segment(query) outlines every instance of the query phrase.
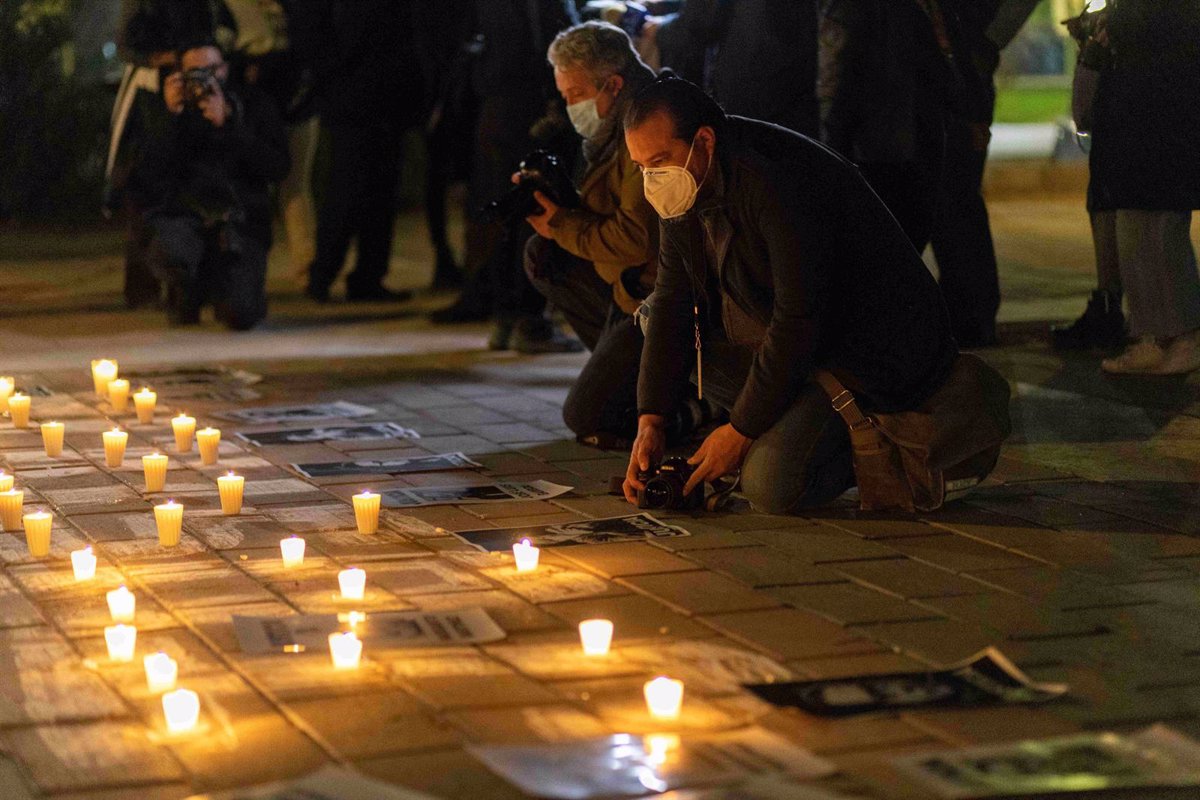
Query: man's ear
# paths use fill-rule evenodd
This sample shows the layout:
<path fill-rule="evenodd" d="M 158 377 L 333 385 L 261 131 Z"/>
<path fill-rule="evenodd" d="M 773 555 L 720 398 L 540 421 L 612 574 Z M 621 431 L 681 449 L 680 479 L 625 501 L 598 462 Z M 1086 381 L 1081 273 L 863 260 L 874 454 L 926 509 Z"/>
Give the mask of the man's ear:
<path fill-rule="evenodd" d="M 623 90 L 625 83 L 624 78 L 619 74 L 615 74 L 609 78 L 612 87 L 613 97 L 617 96 Z"/>
<path fill-rule="evenodd" d="M 716 140 L 716 131 L 710 126 L 702 126 L 697 130 L 696 137 L 696 141 L 702 142 L 706 155 L 711 158 L 715 154 Z"/>

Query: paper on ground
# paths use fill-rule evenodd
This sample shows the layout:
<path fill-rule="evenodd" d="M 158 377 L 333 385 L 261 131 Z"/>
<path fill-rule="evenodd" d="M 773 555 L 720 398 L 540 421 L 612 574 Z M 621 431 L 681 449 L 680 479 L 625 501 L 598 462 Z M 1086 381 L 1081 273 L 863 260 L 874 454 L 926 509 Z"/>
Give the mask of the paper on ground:
<path fill-rule="evenodd" d="M 373 460 L 369 459 L 350 461 L 303 463 L 294 463 L 290 466 L 308 478 L 318 478 L 361 475 L 396 475 L 435 471 L 479 468 L 481 465 L 460 452 L 384 460 Z"/>
<path fill-rule="evenodd" d="M 186 800 L 437 800 L 433 796 L 374 780 L 346 768 L 328 766 L 306 777 L 291 781 L 280 782 L 241 789 L 191 796 Z"/>
<path fill-rule="evenodd" d="M 356 631 L 368 651 L 372 647 L 412 647 L 445 646 L 486 643 L 502 640 L 507 635 L 482 608 L 471 608 L 457 611 L 409 612 L 367 612 L 366 620 L 357 624 Z M 327 652 L 329 634 L 344 630 L 337 614 L 310 614 L 279 617 L 233 616 L 234 630 L 242 650 L 248 654 L 261 654 L 310 651 Z"/>
<path fill-rule="evenodd" d="M 545 500 L 560 496 L 570 491 L 574 488 L 545 481 L 539 480 L 531 482 L 503 482 L 470 486 L 454 486 L 403 488 L 392 489 L 382 492 L 382 506 L 390 508 L 409 508 L 436 505 L 455 505 L 537 500 Z"/>
<path fill-rule="evenodd" d="M 370 416 L 376 413 L 375 409 L 358 404 L 342 401 L 329 403 L 307 404 L 287 406 L 257 407 L 218 412 L 213 415 L 219 418 L 246 423 L 267 423 L 308 422 L 332 419 L 351 419 Z"/>
<path fill-rule="evenodd" d="M 647 513 L 616 517 L 584 520 L 546 525 L 473 530 L 455 533 L 457 537 L 486 552 L 501 552 L 510 550 L 513 544 L 526 537 L 539 547 L 638 541 L 660 538 L 690 536 L 689 532 L 682 528 L 665 524 Z"/>

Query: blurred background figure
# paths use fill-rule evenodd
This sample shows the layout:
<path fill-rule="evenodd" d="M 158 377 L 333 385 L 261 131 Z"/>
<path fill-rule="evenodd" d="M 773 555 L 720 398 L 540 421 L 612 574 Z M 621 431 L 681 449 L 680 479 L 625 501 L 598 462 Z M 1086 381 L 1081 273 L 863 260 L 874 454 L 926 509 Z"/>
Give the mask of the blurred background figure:
<path fill-rule="evenodd" d="M 576 148 L 575 139 L 556 94 L 545 53 L 555 34 L 579 20 L 573 0 L 475 0 L 473 67 L 470 80 L 478 103 L 469 203 L 474 216 L 468 238 L 468 263 L 475 266 L 472 279 L 454 305 L 433 315 L 436 322 L 459 322 L 495 315 L 496 321 L 488 346 L 495 350 L 515 349 L 522 352 L 578 351 L 582 347 L 576 340 L 563 336 L 545 315 L 546 299 L 532 287 L 523 269 L 523 245 L 533 231 L 521 217 L 490 220 L 478 215 L 478 210 L 512 190 L 511 176 L 523 158 L 538 145 L 568 155 Z M 534 128 L 552 106 L 559 106 L 556 115 Z"/>
<path fill-rule="evenodd" d="M 310 267 L 307 295 L 319 304 L 329 302 L 331 287 L 341 271 L 351 243 L 356 243 L 356 263 L 346 278 L 347 301 L 399 301 L 408 299 L 412 293 L 389 291 L 383 284 L 390 261 L 404 132 L 420 123 L 427 114 L 424 82 L 414 41 L 413 0 L 314 0 L 313 30 L 320 32 L 320 43 L 312 52 L 320 124 L 328 143 L 329 163 L 317 212 L 316 255 Z"/>

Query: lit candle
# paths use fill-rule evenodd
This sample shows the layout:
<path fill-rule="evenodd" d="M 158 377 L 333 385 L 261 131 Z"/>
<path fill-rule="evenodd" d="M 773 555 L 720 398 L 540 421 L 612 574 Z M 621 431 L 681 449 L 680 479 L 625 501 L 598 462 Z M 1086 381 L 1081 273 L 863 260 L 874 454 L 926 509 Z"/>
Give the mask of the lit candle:
<path fill-rule="evenodd" d="M 118 365 L 115 360 L 105 359 L 91 361 L 91 366 L 95 393 L 98 398 L 105 399 L 109 383 L 118 377 Z"/>
<path fill-rule="evenodd" d="M 160 492 L 164 489 L 167 475 L 169 458 L 165 455 L 156 452 L 142 457 L 146 493 Z"/>
<path fill-rule="evenodd" d="M 148 689 L 151 693 L 156 694 L 173 690 L 176 684 L 178 672 L 178 663 L 164 652 L 159 652 L 145 656 L 143 661 Z"/>
<path fill-rule="evenodd" d="M 105 627 L 104 631 L 109 657 L 113 662 L 132 662 L 134 655 L 137 631 L 136 627 L 124 624 L 117 624 L 112 626 Z"/>
<path fill-rule="evenodd" d="M 605 655 L 609 652 L 614 628 L 612 621 L 605 619 L 589 619 L 579 623 L 579 629 L 584 655 L 593 656 Z"/>
<path fill-rule="evenodd" d="M 335 669 L 356 669 L 359 665 L 363 646 L 354 631 L 342 633 L 331 633 L 328 638 L 332 661 Z"/>
<path fill-rule="evenodd" d="M 135 619 L 136 600 L 135 595 L 123 585 L 106 593 L 106 598 L 112 620 L 117 623 L 131 622 Z"/>
<path fill-rule="evenodd" d="M 113 429 L 102 433 L 102 438 L 104 446 L 106 463 L 109 468 L 118 468 L 122 466 L 129 434 L 117 428 Z"/>
<path fill-rule="evenodd" d="M 172 419 L 172 427 L 176 443 L 177 452 L 190 452 L 192 448 L 192 441 L 195 430 L 196 422 L 194 418 L 182 413 L 180 415 Z"/>
<path fill-rule="evenodd" d="M 86 581 L 94 578 L 97 564 L 97 558 L 94 554 L 91 545 L 87 547 L 77 550 L 71 552 L 71 557 L 74 575 L 76 581 Z"/>
<path fill-rule="evenodd" d="M 152 424 L 157 398 L 156 392 L 144 387 L 133 395 L 135 409 L 139 423 L 144 424 Z"/>
<path fill-rule="evenodd" d="M 517 572 L 526 572 L 535 570 L 538 564 L 540 549 L 532 545 L 529 539 L 526 538 L 513 545 L 513 553 L 516 564 L 516 568 Z"/>
<path fill-rule="evenodd" d="M 244 477 L 237 475 L 231 471 L 227 475 L 217 478 L 220 501 L 223 514 L 228 515 L 239 515 L 242 509 L 244 490 Z"/>
<path fill-rule="evenodd" d="M 169 499 L 168 502 L 154 506 L 154 511 L 159 542 L 161 546 L 168 547 L 178 545 L 180 541 L 184 506 Z"/>
<path fill-rule="evenodd" d="M 4 492 L 12 490 L 14 485 L 14 476 L 8 474 L 4 471 L 0 469 L 0 492 Z"/>
<path fill-rule="evenodd" d="M 645 683 L 644 688 L 644 696 L 650 715 L 659 719 L 675 719 L 679 717 L 682 703 L 684 687 L 682 681 L 661 676 Z"/>
<path fill-rule="evenodd" d="M 0 493 L 0 523 L 5 531 L 13 532 L 22 530 L 23 490 L 10 489 Z"/>
<path fill-rule="evenodd" d="M 350 568 L 339 572 L 338 579 L 342 598 L 349 600 L 359 600 L 364 599 L 366 574 L 362 568 Z"/>
<path fill-rule="evenodd" d="M 8 400 L 8 407 L 13 426 L 20 429 L 27 428 L 29 423 L 31 400 L 30 396 L 18 392 L 12 395 Z"/>
<path fill-rule="evenodd" d="M 45 452 L 48 457 L 57 457 L 61 455 L 63 449 L 65 429 L 65 425 L 60 422 L 53 421 L 42 423 L 40 427 Z"/>
<path fill-rule="evenodd" d="M 43 511 L 37 511 L 23 515 L 23 522 L 27 544 L 31 556 L 39 558 L 48 555 L 50 549 L 51 533 L 53 521 L 53 517 L 50 513 Z"/>
<path fill-rule="evenodd" d="M 116 379 L 108 383 L 107 388 L 109 401 L 115 413 L 122 414 L 126 412 L 128 404 L 130 389 L 129 381 L 124 379 Z"/>
<path fill-rule="evenodd" d="M 219 456 L 219 445 L 221 434 L 220 430 L 209 427 L 206 428 L 196 433 L 196 438 L 199 448 L 202 464 L 207 465 L 211 465 L 217 463 Z"/>
<path fill-rule="evenodd" d="M 303 562 L 306 544 L 304 539 L 294 535 L 280 540 L 280 545 L 284 567 L 289 568 L 300 566 Z"/>
<path fill-rule="evenodd" d="M 8 412 L 8 400 L 15 388 L 15 381 L 13 377 L 9 376 L 0 376 L 0 414 Z"/>
<path fill-rule="evenodd" d="M 358 532 L 362 534 L 372 534 L 377 533 L 380 513 L 381 497 L 378 493 L 373 493 L 368 490 L 362 492 L 352 497 Z"/>
<path fill-rule="evenodd" d="M 184 688 L 162 694 L 162 704 L 168 732 L 174 734 L 186 733 L 194 729 L 198 723 L 200 706 L 199 698 L 196 692 Z"/>

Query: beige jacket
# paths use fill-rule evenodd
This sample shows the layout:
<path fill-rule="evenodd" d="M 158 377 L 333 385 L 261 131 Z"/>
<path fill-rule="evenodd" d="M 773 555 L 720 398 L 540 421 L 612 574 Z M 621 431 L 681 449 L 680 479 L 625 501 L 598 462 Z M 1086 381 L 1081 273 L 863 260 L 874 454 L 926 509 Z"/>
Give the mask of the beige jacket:
<path fill-rule="evenodd" d="M 646 294 L 653 287 L 657 265 L 659 230 L 657 214 L 645 199 L 641 173 L 632 160 L 623 139 L 611 158 L 589 170 L 580 188 L 583 208 L 559 210 L 550 221 L 554 239 L 563 249 L 578 257 L 592 262 L 599 276 L 612 287 L 615 302 L 626 312 L 632 314 L 640 303 L 630 295 L 621 281 L 622 272 L 632 267 L 644 267 L 639 280 Z"/>

